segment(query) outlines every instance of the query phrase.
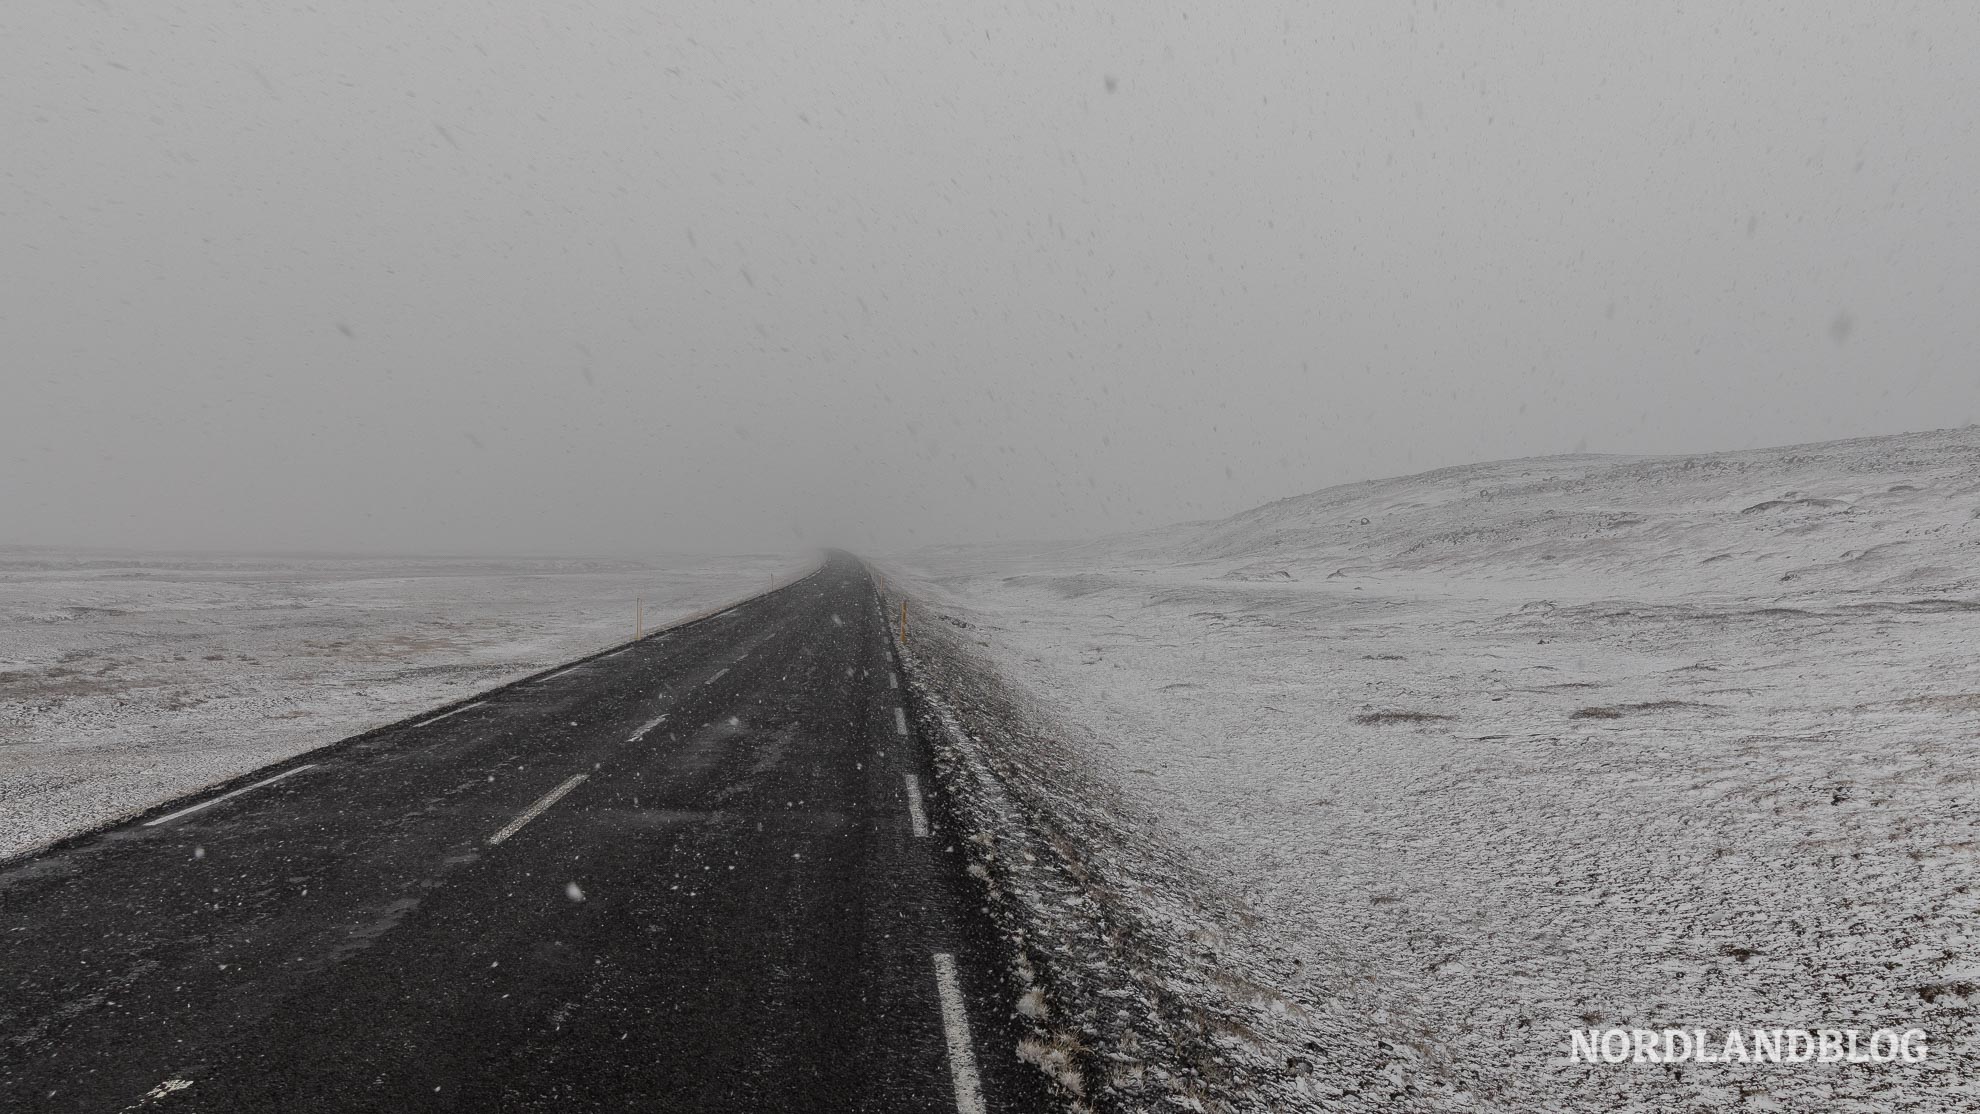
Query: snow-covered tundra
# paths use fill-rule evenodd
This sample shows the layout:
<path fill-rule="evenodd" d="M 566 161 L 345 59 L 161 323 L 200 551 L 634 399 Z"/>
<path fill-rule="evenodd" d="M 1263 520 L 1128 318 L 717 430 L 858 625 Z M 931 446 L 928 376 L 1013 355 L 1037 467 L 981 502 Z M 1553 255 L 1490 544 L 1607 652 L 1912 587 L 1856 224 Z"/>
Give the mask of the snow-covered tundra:
<path fill-rule="evenodd" d="M 956 729 L 948 764 L 960 786 L 972 769 L 1006 814 L 979 810 L 981 852 L 1061 1011 L 1026 1054 L 1101 1105 L 1364 1110 L 1980 1110 L 1974 1015 L 1980 981 L 1980 435 L 1972 429 L 1680 458 L 1573 456 L 1492 463 L 1327 489 L 1217 521 L 1073 546 L 920 551 L 895 562 L 893 591 L 909 598 L 911 665 Z M 1616 1028 L 1922 1030 L 1922 1063 L 1569 1063 L 1572 1032 Z M 1021 821 L 1044 833 L 1014 842 L 988 829 Z"/>
<path fill-rule="evenodd" d="M 628 639 L 635 630 L 635 597 L 644 596 L 648 628 L 759 590 L 804 562 L 785 558 L 677 558 L 654 561 L 293 558 L 0 548 L 0 861 L 264 765 Z"/>

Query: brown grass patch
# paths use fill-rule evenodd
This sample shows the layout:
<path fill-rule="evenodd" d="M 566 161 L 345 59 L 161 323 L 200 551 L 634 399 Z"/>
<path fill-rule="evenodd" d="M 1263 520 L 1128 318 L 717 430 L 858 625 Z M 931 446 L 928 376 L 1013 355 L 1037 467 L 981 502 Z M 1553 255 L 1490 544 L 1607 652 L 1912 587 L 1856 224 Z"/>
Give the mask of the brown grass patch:
<path fill-rule="evenodd" d="M 1355 715 L 1353 722 L 1366 725 L 1381 725 L 1401 723 L 1417 723 L 1454 720 L 1453 716 L 1442 714 L 1408 710 L 1386 710 Z"/>
<path fill-rule="evenodd" d="M 1570 719 L 1617 719 L 1630 714 L 1653 712 L 1692 707 L 1709 707 L 1691 702 L 1674 700 L 1655 701 L 1607 706 L 1585 707 L 1573 713 Z"/>

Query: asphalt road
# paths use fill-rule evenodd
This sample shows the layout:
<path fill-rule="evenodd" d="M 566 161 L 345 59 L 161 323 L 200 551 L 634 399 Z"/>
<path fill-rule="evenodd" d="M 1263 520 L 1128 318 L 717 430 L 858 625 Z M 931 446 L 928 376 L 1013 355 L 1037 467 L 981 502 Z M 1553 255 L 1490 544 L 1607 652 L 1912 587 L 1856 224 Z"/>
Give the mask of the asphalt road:
<path fill-rule="evenodd" d="M 1030 1069 L 1015 1061 L 1003 960 L 970 886 L 895 678 L 890 640 L 864 570 L 841 556 L 809 579 L 615 653 L 503 690 L 452 714 L 358 737 L 0 870 L 0 1108 L 9 1111 L 1026 1111 L 1044 1108 Z"/>

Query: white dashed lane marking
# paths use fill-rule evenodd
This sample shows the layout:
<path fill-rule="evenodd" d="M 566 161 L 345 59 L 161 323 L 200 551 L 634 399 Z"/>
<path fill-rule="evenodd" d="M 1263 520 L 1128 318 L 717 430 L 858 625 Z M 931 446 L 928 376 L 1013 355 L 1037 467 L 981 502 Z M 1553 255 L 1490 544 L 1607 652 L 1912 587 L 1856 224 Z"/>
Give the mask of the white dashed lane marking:
<path fill-rule="evenodd" d="M 471 703 L 434 716 L 411 726 L 415 728 L 424 727 L 449 717 L 484 705 L 487 701 L 476 701 Z"/>
<path fill-rule="evenodd" d="M 512 836 L 524 826 L 541 814 L 578 785 L 587 779 L 588 775 L 580 773 L 573 776 L 545 795 L 488 840 L 491 846 L 500 844 Z"/>
<path fill-rule="evenodd" d="M 145 822 L 144 826 L 156 826 L 202 810 L 258 788 L 272 784 L 295 774 L 315 767 L 313 763 L 299 766 L 200 803 Z"/>
<path fill-rule="evenodd" d="M 905 737 L 908 733 L 908 729 L 905 714 L 902 708 L 898 707 L 894 709 L 896 722 L 897 734 Z"/>
<path fill-rule="evenodd" d="M 987 1114 L 977 1070 L 969 1024 L 953 957 L 946 953 L 937 953 L 933 959 L 947 1042 L 956 1106 L 959 1114 Z"/>
<path fill-rule="evenodd" d="M 917 775 L 907 774 L 905 778 L 908 808 L 914 837 L 928 837 L 929 830 L 922 800 L 920 787 Z"/>
<path fill-rule="evenodd" d="M 184 1090 L 193 1086 L 193 1082 L 185 1079 L 174 1078 L 165 1081 L 141 1098 L 136 1106 L 125 1108 L 130 1111 L 154 1102 L 176 1092 Z"/>
<path fill-rule="evenodd" d="M 890 671 L 890 689 L 899 689 L 899 681 L 897 673 Z"/>
<path fill-rule="evenodd" d="M 662 714 L 642 725 L 627 741 L 632 742 L 637 742 L 642 740 L 644 736 L 668 718 L 666 714 Z"/>

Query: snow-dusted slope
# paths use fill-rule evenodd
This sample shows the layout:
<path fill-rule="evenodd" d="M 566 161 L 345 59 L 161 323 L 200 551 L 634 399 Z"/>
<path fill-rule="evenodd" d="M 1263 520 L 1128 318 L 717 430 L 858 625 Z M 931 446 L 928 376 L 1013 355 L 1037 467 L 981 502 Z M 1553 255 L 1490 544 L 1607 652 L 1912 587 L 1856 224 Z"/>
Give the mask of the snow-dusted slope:
<path fill-rule="evenodd" d="M 648 628 L 766 588 L 774 576 L 802 567 L 801 560 L 768 557 L 664 561 L 324 559 L 0 549 L 0 860 L 239 774 L 632 637 L 635 595 L 644 595 Z"/>
<path fill-rule="evenodd" d="M 1329 489 L 1214 522 L 1053 550 L 924 551 L 900 563 L 927 610 L 968 625 L 967 641 L 1133 803 L 1148 843 L 1176 846 L 1257 918 L 1228 945 L 1250 980 L 1272 971 L 1292 1007 L 1264 1020 L 1258 1048 L 1313 1048 L 1314 1069 L 1270 1090 L 1342 1110 L 1980 1110 L 1973 1011 L 1980 979 L 1980 432 L 1965 430 L 1680 458 L 1567 457 L 1494 463 Z M 1932 1046 L 1923 1065 L 1565 1065 L 1572 1028 L 1923 1028 Z"/>

